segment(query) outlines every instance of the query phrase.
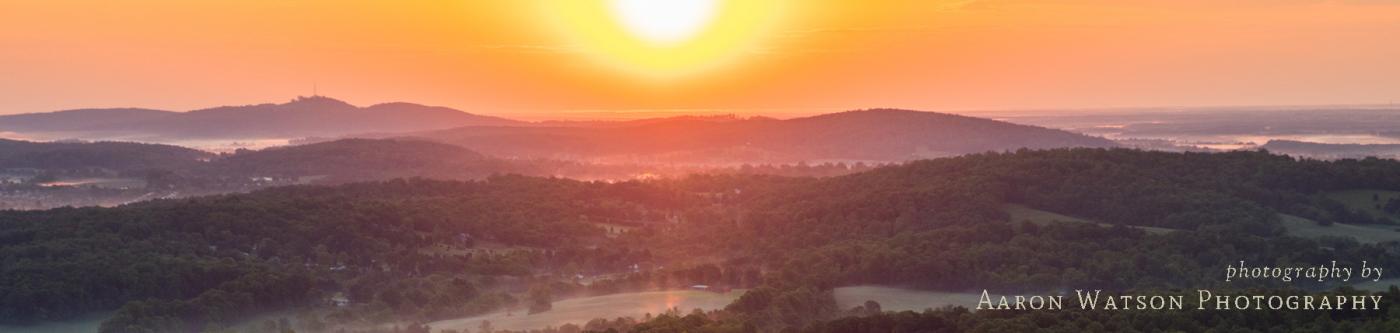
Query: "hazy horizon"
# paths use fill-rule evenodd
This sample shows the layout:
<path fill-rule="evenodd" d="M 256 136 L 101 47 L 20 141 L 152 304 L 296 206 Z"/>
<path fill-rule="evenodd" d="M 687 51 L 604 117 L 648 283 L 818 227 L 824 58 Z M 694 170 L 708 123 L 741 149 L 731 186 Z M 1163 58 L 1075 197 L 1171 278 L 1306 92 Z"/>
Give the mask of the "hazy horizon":
<path fill-rule="evenodd" d="M 1038 110 L 1239 105 L 1386 104 L 1400 98 L 1400 47 L 1390 41 L 1400 29 L 1400 1 L 1239 1 L 1226 4 L 1207 1 L 1036 1 L 1014 0 L 948 1 L 935 4 L 812 2 L 794 1 L 712 2 L 706 11 L 656 12 L 631 21 L 630 13 L 589 1 L 554 6 L 544 2 L 451 1 L 396 3 L 325 1 L 198 2 L 143 0 L 117 4 L 91 0 L 27 1 L 9 1 L 0 13 L 0 63 L 6 64 L 0 83 L 0 115 L 98 107 L 137 106 L 178 110 L 286 99 L 290 92 L 336 96 L 356 104 L 400 100 L 501 116 L 550 114 L 576 110 L 841 110 L 882 107 L 928 110 Z"/>
<path fill-rule="evenodd" d="M 528 122 L 573 121 L 622 121 L 691 116 L 713 116 L 764 117 L 780 119 L 800 118 L 840 112 L 875 109 L 898 109 L 955 114 L 979 117 L 999 117 L 1014 116 L 1018 117 L 1065 116 L 1092 114 L 1098 115 L 1140 112 L 1185 112 L 1219 110 L 1244 110 L 1283 111 L 1334 108 L 1345 109 L 1381 109 L 1400 108 L 1396 103 L 1309 104 L 1282 105 L 1272 104 L 1248 105 L 1156 105 L 1052 108 L 954 109 L 933 109 L 875 106 L 842 109 L 834 108 L 688 108 L 582 109 L 538 110 L 485 110 L 479 111 L 451 105 L 438 105 L 408 100 L 394 100 L 357 102 L 330 95 L 312 95 L 308 94 L 280 100 L 254 101 L 233 104 L 207 105 L 186 109 L 180 109 L 143 105 L 111 105 L 12 113 L 0 112 L 0 116 L 11 115 L 99 109 L 144 109 L 184 113 L 222 107 L 234 107 L 267 104 L 284 104 L 297 98 L 312 97 L 323 97 L 341 101 L 359 107 L 393 103 L 408 103 L 436 107 L 445 107 L 471 114 L 499 117 Z"/>

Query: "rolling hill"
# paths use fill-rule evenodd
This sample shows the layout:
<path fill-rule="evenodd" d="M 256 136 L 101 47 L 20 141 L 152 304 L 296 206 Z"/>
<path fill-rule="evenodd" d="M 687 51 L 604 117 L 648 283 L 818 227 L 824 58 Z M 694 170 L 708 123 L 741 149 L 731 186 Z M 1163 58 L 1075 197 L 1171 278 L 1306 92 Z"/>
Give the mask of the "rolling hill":
<path fill-rule="evenodd" d="M 846 112 L 783 120 L 767 118 L 690 117 L 630 122 L 603 126 L 469 127 L 413 134 L 429 139 L 458 145 L 490 155 L 509 157 L 534 157 L 636 162 L 692 163 L 784 163 L 831 160 L 897 161 L 1026 148 L 1037 149 L 1071 147 L 1115 147 L 1109 140 L 1058 130 L 942 113 L 887 109 Z"/>
<path fill-rule="evenodd" d="M 405 103 L 390 103 L 359 107 L 328 97 L 300 97 L 287 103 L 220 107 L 183 112 L 177 112 L 143 109 L 88 109 L 4 116 L 0 116 L 0 130 L 44 138 L 129 139 L 151 141 L 222 139 L 295 138 L 313 136 L 340 136 L 358 133 L 419 131 L 468 126 L 496 126 L 525 124 L 514 120 L 472 114 L 449 108 Z"/>
<path fill-rule="evenodd" d="M 400 140 L 345 139 L 334 141 L 294 146 L 272 148 L 226 155 L 216 159 L 202 168 L 191 171 L 211 177 L 230 176 L 259 177 L 326 177 L 325 182 L 421 177 L 444 179 L 468 179 L 477 178 L 500 171 L 501 163 L 487 158 L 479 154 L 457 146 L 425 141 Z"/>
<path fill-rule="evenodd" d="M 57 171 L 98 168 L 119 172 L 138 171 L 157 168 L 182 168 L 191 167 L 201 164 L 200 160 L 210 158 L 212 154 L 206 152 L 176 146 L 122 142 L 35 142 L 0 139 L 0 169 L 26 168 Z"/>
<path fill-rule="evenodd" d="M 300 97 L 287 103 L 219 107 L 183 112 L 142 109 L 92 109 L 0 116 L 0 132 L 12 132 L 21 137 L 178 143 L 206 140 L 246 140 L 327 137 L 337 138 L 356 137 L 384 138 L 415 137 L 456 145 L 489 155 L 510 158 L 540 158 L 631 163 L 682 163 L 705 164 L 779 163 L 838 161 L 900 161 L 992 151 L 1073 147 L 1116 147 L 1111 140 L 1052 129 L 950 114 L 891 109 L 860 110 L 793 119 L 722 117 L 678 117 L 615 122 L 556 122 L 532 123 L 471 114 L 454 109 L 407 103 L 389 103 L 360 107 L 327 97 Z"/>

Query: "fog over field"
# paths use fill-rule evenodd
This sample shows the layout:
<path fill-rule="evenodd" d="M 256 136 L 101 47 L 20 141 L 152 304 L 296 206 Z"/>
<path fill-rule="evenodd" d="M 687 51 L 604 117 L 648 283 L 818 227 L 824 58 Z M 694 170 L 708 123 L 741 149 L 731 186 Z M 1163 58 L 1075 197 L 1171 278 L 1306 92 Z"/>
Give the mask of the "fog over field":
<path fill-rule="evenodd" d="M 1400 157 L 1400 129 L 1400 107 L 1386 105 L 1303 106 L 1209 107 L 1061 110 L 1005 111 L 968 111 L 969 114 L 1017 123 L 1050 127 L 1109 138 L 1131 147 L 1174 151 L 1191 150 L 1211 150 L 1218 151 L 1268 149 L 1294 156 L 1329 159 L 1375 156 L 1385 158 Z"/>
<path fill-rule="evenodd" d="M 647 316 L 655 316 L 672 311 L 685 314 L 697 309 L 705 311 L 720 309 L 737 299 L 745 290 L 735 290 L 725 293 L 719 293 L 704 291 L 672 290 L 663 291 L 628 293 L 569 299 L 554 302 L 552 309 L 546 312 L 535 314 L 528 314 L 521 311 L 505 311 L 479 316 L 438 321 L 426 324 L 436 330 L 449 329 L 461 330 L 466 329 L 475 330 L 482 327 L 482 322 L 488 322 L 491 327 L 504 330 L 536 330 L 551 327 L 557 328 L 566 324 L 573 324 L 582 327 L 592 319 L 625 317 L 640 318 Z"/>

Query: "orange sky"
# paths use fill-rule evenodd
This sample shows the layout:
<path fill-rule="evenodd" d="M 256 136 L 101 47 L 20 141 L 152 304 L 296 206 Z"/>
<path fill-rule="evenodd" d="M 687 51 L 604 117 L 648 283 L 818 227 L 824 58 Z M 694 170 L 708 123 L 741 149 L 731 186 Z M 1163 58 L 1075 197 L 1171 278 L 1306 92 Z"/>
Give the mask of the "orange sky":
<path fill-rule="evenodd" d="M 1400 0 L 1159 0 L 1030 0 L 892 1 L 777 0 L 760 9 L 718 10 L 707 27 L 734 27 L 702 52 L 653 48 L 605 31 L 616 17 L 579 10 L 563 1 L 169 0 L 0 0 L 0 114 L 92 107 L 132 106 L 179 110 L 218 105 L 278 102 L 309 93 L 317 83 L 321 93 L 363 105 L 389 101 L 406 101 L 455 107 L 472 112 L 536 119 L 584 110 L 723 109 L 742 114 L 797 113 L 873 107 L 897 107 L 942 110 L 1143 106 L 1331 104 L 1386 103 L 1400 96 Z M 642 62 L 687 58 L 661 71 Z"/>

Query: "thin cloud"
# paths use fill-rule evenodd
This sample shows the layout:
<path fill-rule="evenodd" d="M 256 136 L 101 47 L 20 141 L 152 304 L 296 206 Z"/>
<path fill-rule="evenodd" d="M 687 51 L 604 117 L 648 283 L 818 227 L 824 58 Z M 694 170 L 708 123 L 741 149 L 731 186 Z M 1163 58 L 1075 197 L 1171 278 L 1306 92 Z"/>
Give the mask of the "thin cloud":
<path fill-rule="evenodd" d="M 479 48 L 494 51 L 541 54 L 580 54 L 586 52 L 580 48 L 573 46 L 535 44 L 488 44 L 486 45 L 478 45 Z"/>

